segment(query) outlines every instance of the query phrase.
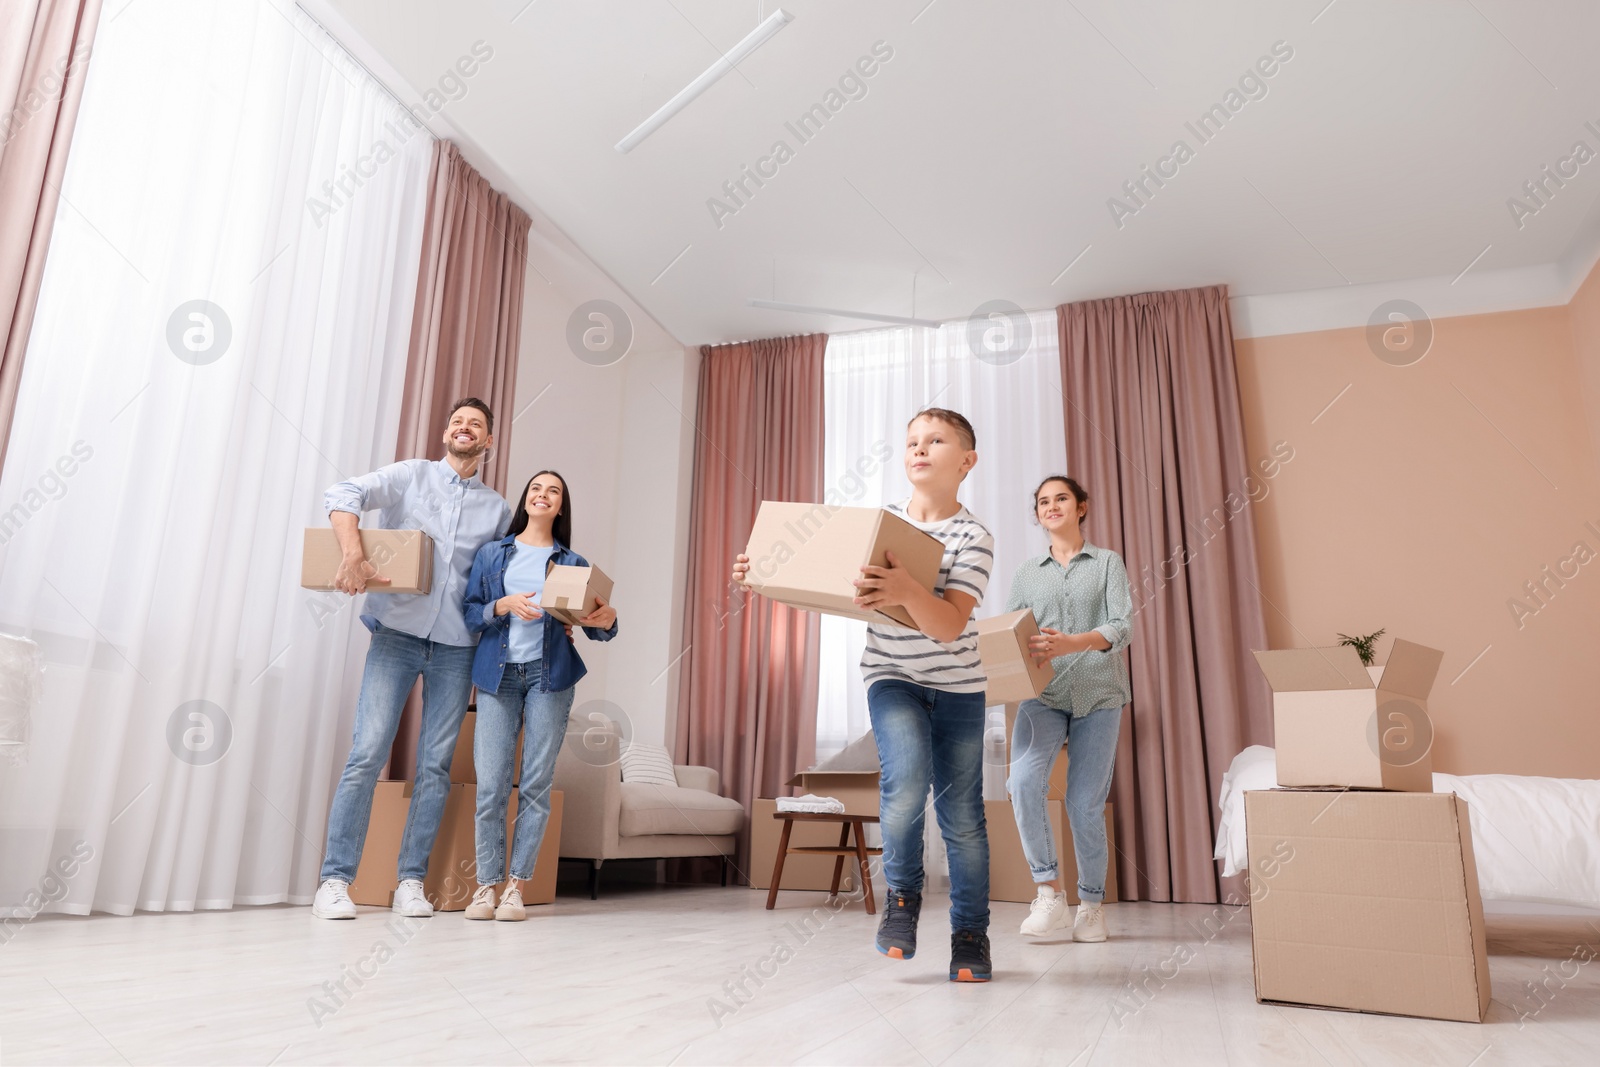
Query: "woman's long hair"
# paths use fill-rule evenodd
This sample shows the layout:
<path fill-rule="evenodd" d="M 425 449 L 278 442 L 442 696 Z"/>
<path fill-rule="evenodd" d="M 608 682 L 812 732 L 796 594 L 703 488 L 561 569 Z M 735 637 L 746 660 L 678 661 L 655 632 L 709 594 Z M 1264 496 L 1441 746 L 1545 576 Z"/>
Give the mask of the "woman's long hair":
<path fill-rule="evenodd" d="M 571 549 L 572 502 L 567 481 L 560 473 L 552 470 L 541 470 L 531 477 L 524 487 L 507 531 L 507 536 L 518 536 L 527 528 L 529 521 L 527 506 L 528 491 L 533 481 L 544 475 L 553 475 L 561 481 L 561 502 L 553 523 L 552 532 L 555 541 L 567 548 Z"/>

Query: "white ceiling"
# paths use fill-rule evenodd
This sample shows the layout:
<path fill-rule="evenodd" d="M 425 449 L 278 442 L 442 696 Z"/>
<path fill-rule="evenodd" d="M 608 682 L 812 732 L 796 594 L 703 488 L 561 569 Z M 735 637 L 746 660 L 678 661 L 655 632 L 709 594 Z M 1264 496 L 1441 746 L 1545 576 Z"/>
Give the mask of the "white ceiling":
<path fill-rule="evenodd" d="M 856 3 L 784 0 L 793 22 L 627 156 L 612 147 L 778 6 L 753 0 L 325 0 L 360 38 L 410 86 L 391 86 L 411 102 L 482 39 L 495 51 L 439 117 L 512 193 L 562 229 L 676 338 L 690 344 L 874 325 L 869 321 L 749 307 L 750 299 L 941 320 L 966 317 L 990 299 L 1035 309 L 1089 297 L 1226 282 L 1235 295 L 1261 295 L 1529 268 L 1564 261 L 1600 232 L 1600 157 L 1587 164 L 1518 229 L 1506 201 L 1583 141 L 1600 152 L 1600 73 L 1590 54 L 1600 35 L 1600 6 L 1585 0 L 1292 0 L 1138 0 L 888 0 Z M 807 144 L 785 128 L 881 40 L 894 54 Z M 1208 144 L 1186 129 L 1280 40 L 1294 53 Z M 1194 157 L 1119 229 L 1106 202 L 1183 138 Z M 719 229 L 706 202 L 782 139 L 795 155 Z"/>

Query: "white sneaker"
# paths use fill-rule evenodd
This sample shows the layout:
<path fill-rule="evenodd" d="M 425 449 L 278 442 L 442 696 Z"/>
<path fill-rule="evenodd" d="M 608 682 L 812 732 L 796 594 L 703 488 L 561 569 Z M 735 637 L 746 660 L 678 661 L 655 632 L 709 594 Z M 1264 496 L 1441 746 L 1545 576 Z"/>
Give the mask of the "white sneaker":
<path fill-rule="evenodd" d="M 312 907 L 312 913 L 314 917 L 325 919 L 353 919 L 357 916 L 356 907 L 349 897 L 347 882 L 335 879 L 328 879 L 323 882 L 316 893 Z"/>
<path fill-rule="evenodd" d="M 1068 914 L 1070 910 L 1063 895 L 1047 884 L 1040 884 L 1038 892 L 1030 907 L 1030 914 L 1021 925 L 1020 932 L 1025 935 L 1042 936 L 1054 930 L 1065 928 L 1068 924 Z"/>
<path fill-rule="evenodd" d="M 400 882 L 394 894 L 391 911 L 407 917 L 432 917 L 434 910 L 432 904 L 427 900 L 421 880 L 409 879 Z"/>
<path fill-rule="evenodd" d="M 1081 903 L 1077 909 L 1075 918 L 1073 940 L 1079 942 L 1103 942 L 1107 940 L 1108 934 L 1102 903 Z"/>
<path fill-rule="evenodd" d="M 493 920 L 496 916 L 495 886 L 491 885 L 479 885 L 471 901 L 465 909 L 465 918 L 469 920 Z"/>
<path fill-rule="evenodd" d="M 494 918 L 501 921 L 524 921 L 526 917 L 526 909 L 519 890 L 513 885 L 505 893 L 498 908 L 494 911 Z"/>

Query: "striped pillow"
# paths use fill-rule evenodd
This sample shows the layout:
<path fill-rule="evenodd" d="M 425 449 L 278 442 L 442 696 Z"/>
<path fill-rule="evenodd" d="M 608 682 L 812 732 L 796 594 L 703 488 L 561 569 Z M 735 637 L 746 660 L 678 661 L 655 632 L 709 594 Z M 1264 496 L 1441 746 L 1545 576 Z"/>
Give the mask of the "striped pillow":
<path fill-rule="evenodd" d="M 632 783 L 676 787 L 677 783 L 673 763 L 668 751 L 662 746 L 649 745 L 635 740 L 627 743 L 621 756 L 622 778 L 625 783 Z"/>

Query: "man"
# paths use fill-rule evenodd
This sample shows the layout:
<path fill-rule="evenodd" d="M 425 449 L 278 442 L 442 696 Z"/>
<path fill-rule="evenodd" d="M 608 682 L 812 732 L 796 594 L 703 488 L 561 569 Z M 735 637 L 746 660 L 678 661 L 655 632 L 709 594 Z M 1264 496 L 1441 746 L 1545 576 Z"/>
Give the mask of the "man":
<path fill-rule="evenodd" d="M 373 633 L 357 709 L 352 747 L 330 810 L 326 854 L 312 911 L 319 919 L 355 918 L 356 910 L 347 893 L 361 859 L 377 777 L 388 761 L 406 699 L 419 675 L 423 680 L 423 706 L 414 787 L 401 848 L 393 911 L 409 917 L 428 917 L 433 913 L 422 884 L 449 790 L 449 767 L 469 698 L 476 637 L 467 630 L 463 614 L 466 579 L 478 547 L 502 534 L 511 514 L 506 501 L 478 478 L 482 458 L 493 443 L 493 413 L 481 399 L 467 398 L 454 403 L 443 439 L 447 454 L 444 460 L 408 459 L 330 487 L 324 502 L 344 556 L 335 578 L 336 588 L 353 596 L 372 588 L 362 620 Z M 381 529 L 422 529 L 434 542 L 433 584 L 429 594 L 393 594 L 381 592 L 386 579 L 364 555 L 358 529 L 360 514 L 378 508 Z"/>

